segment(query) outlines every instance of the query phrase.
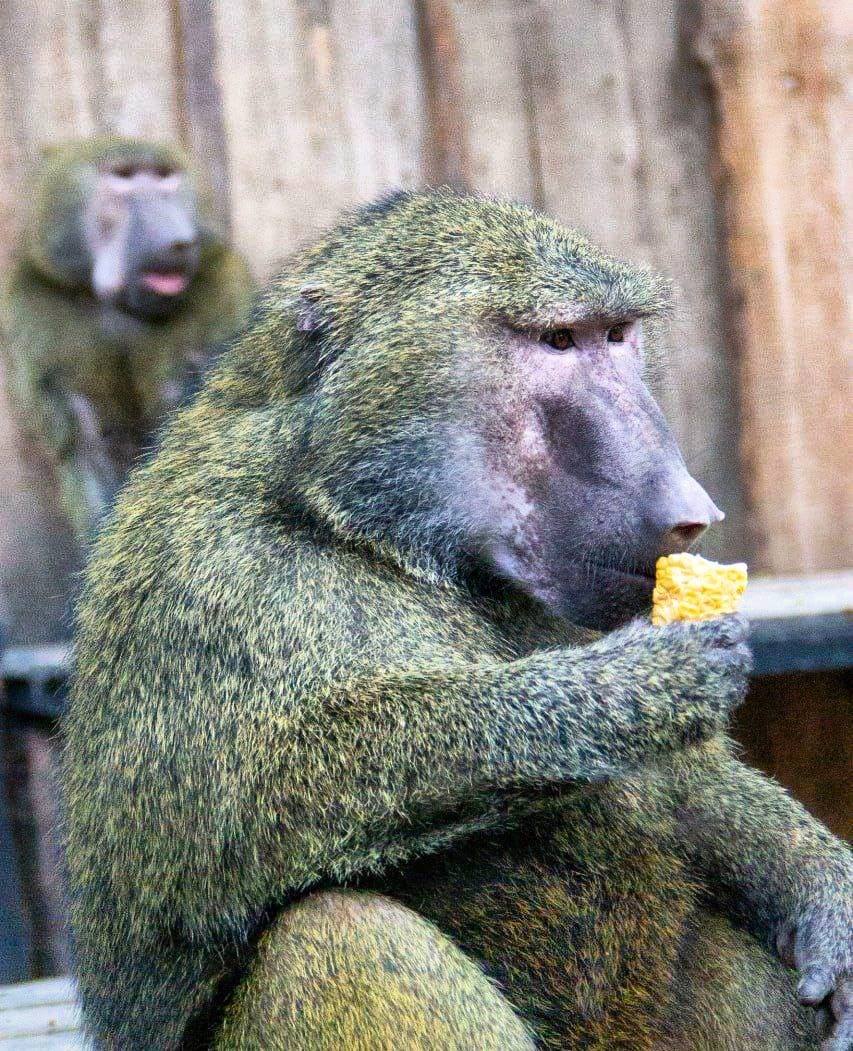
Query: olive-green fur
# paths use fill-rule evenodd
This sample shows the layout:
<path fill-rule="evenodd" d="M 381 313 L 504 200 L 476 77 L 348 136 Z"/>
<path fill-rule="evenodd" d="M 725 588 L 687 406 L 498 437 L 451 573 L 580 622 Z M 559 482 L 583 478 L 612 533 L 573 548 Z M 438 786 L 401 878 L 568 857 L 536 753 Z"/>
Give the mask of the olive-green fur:
<path fill-rule="evenodd" d="M 253 284 L 243 259 L 228 247 L 202 207 L 202 253 L 199 269 L 178 312 L 159 323 L 129 318 L 124 325 L 104 327 L 100 307 L 84 274 L 88 262 L 80 257 L 82 215 L 98 166 L 119 161 L 164 165 L 189 172 L 187 157 L 175 147 L 130 139 L 96 138 L 49 149 L 35 183 L 31 215 L 0 301 L 0 329 L 9 399 L 25 429 L 39 441 L 55 464 L 64 507 L 79 538 L 85 542 L 101 509 L 85 471 L 87 453 L 71 406 L 77 395 L 91 406 L 119 483 L 130 465 L 149 446 L 162 419 L 193 383 L 216 347 L 236 330 L 248 311 Z"/>
<path fill-rule="evenodd" d="M 133 474 L 93 552 L 80 605 L 74 683 L 66 724 L 67 847 L 80 987 L 88 1026 L 104 1048 L 355 1049 L 488 1049 L 537 1047 L 744 1051 L 816 1047 L 814 1024 L 793 997 L 794 978 L 768 951 L 779 923 L 813 913 L 850 918 L 853 865 L 849 853 L 774 784 L 739 764 L 721 733 L 736 692 L 720 677 L 698 673 L 707 639 L 727 626 L 681 625 L 655 631 L 636 624 L 599 638 L 574 628 L 509 587 L 475 587 L 464 572 L 464 521 L 448 498 L 447 437 L 504 382 L 489 327 L 496 317 L 519 329 L 565 312 L 654 316 L 667 307 L 667 286 L 524 207 L 443 193 L 399 195 L 357 213 L 292 260 L 262 296 L 251 324 L 226 350 L 194 403 L 170 422 L 156 456 Z"/>

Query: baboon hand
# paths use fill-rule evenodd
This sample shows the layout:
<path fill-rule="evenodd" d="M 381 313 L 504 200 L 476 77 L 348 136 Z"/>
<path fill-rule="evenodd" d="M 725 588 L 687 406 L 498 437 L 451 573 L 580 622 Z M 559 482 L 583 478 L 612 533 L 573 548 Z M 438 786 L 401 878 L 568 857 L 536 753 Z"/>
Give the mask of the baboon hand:
<path fill-rule="evenodd" d="M 777 935 L 777 946 L 782 961 L 801 972 L 796 994 L 802 1003 L 813 1007 L 819 1012 L 825 1038 L 820 1051 L 853 1051 L 853 861 L 847 879 L 832 888 L 831 904 L 808 909 L 798 921 L 784 924 Z"/>
<path fill-rule="evenodd" d="M 681 744 L 697 743 L 724 730 L 731 711 L 743 701 L 751 668 L 751 654 L 747 643 L 748 623 L 742 616 L 733 615 L 705 622 L 679 623 L 654 628 L 647 622 L 636 622 L 607 637 L 613 646 L 612 660 L 624 666 L 624 680 L 636 695 L 636 704 L 643 716 L 648 705 L 659 706 L 662 723 L 675 729 L 671 737 Z"/>

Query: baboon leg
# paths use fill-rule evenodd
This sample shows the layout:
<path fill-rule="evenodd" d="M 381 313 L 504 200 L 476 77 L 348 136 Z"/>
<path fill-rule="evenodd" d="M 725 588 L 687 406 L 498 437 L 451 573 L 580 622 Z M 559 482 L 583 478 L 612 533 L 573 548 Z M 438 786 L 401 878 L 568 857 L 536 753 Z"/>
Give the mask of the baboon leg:
<path fill-rule="evenodd" d="M 385 896 L 341 890 L 316 893 L 284 911 L 262 937 L 253 963 L 229 1005 L 214 1047 L 226 1051 L 413 1051 L 534 1051 L 532 1036 L 493 983 L 451 940 L 418 914 Z"/>
<path fill-rule="evenodd" d="M 815 1012 L 798 1004 L 795 995 L 797 977 L 750 934 L 732 925 L 725 917 L 700 911 L 691 941 L 690 951 L 684 954 L 674 1013 L 678 1020 L 679 1036 L 671 1046 L 678 1051 L 818 1051 L 820 1039 Z"/>

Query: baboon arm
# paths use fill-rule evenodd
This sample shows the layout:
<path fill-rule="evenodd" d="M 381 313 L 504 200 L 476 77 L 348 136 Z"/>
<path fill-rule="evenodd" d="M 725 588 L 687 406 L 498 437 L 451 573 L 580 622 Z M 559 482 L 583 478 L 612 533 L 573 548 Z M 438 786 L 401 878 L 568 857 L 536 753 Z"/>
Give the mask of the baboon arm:
<path fill-rule="evenodd" d="M 631 676 L 633 634 L 616 633 L 583 648 L 546 651 L 515 661 L 484 660 L 416 671 L 372 670 L 317 691 L 300 703 L 286 749 L 280 740 L 258 739 L 241 761 L 265 769 L 278 764 L 280 784 L 287 786 L 284 823 L 298 835 L 327 845 L 330 837 L 349 844 L 384 842 L 388 832 L 411 829 L 411 835 L 444 834 L 461 813 L 466 820 L 495 813 L 504 792 L 540 793 L 548 786 L 601 780 L 635 771 L 651 758 L 661 756 L 713 731 L 713 720 L 704 704 L 678 701 Z M 296 787 L 306 785 L 304 800 L 297 797 Z"/>
<path fill-rule="evenodd" d="M 674 761 L 681 804 L 679 829 L 685 837 L 695 865 L 712 878 L 709 885 L 723 889 L 726 904 L 763 937 L 773 937 L 781 926 L 817 907 L 846 912 L 853 931 L 853 853 L 772 780 L 735 759 L 722 738 L 678 756 Z"/>
<path fill-rule="evenodd" d="M 371 728 L 379 729 L 389 749 L 420 762 L 426 779 L 446 769 L 462 774 L 464 782 L 488 789 L 512 784 L 598 780 L 631 772 L 651 757 L 682 746 L 695 728 L 694 713 L 680 713 L 653 696 L 644 699 L 612 682 L 605 689 L 597 679 L 598 643 L 589 647 L 545 652 L 511 662 L 481 662 L 409 673 L 379 672 L 336 690 L 333 702 L 345 723 L 354 719 L 376 746 Z M 347 743 L 349 757 L 359 754 L 357 740 Z"/>

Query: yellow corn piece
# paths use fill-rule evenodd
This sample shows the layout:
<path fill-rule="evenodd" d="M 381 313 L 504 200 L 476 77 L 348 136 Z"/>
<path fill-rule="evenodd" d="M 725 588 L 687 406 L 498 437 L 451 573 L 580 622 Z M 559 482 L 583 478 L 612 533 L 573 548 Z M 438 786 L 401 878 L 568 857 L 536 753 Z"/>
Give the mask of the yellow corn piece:
<path fill-rule="evenodd" d="M 656 564 L 656 582 L 653 593 L 652 623 L 657 626 L 677 621 L 694 621 L 711 619 L 737 611 L 747 583 L 747 567 L 745 563 L 722 565 L 693 554 L 679 553 L 659 558 Z"/>

